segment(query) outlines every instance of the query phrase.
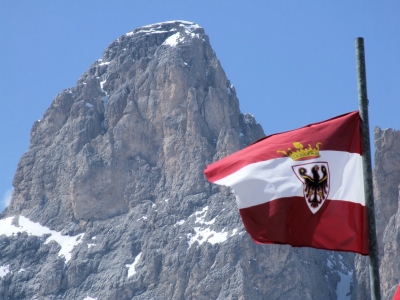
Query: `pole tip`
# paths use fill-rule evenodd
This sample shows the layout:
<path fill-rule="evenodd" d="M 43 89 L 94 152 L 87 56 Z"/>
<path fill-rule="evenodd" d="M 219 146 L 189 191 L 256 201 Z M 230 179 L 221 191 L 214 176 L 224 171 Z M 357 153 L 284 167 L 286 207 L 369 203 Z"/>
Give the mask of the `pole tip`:
<path fill-rule="evenodd" d="M 355 39 L 355 44 L 357 48 L 361 47 L 362 49 L 364 46 L 364 38 L 360 37 L 359 37 Z"/>

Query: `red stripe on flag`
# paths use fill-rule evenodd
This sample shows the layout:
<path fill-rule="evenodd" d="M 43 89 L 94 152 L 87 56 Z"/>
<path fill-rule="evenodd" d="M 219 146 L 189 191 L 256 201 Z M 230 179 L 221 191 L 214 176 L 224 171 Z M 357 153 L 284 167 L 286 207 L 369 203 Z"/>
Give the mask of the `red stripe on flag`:
<path fill-rule="evenodd" d="M 360 119 L 358 111 L 354 111 L 322 122 L 311 124 L 295 130 L 268 136 L 245 148 L 208 166 L 204 172 L 210 182 L 214 182 L 235 172 L 249 164 L 276 158 L 286 157 L 281 153 L 276 152 L 279 150 L 287 151 L 288 148 L 294 148 L 292 143 L 297 142 L 304 144 L 305 149 L 309 144 L 314 148 L 317 143 L 321 143 L 320 150 L 326 150 L 343 151 L 362 154 L 360 123 Z"/>
<path fill-rule="evenodd" d="M 400 284 L 397 289 L 393 298 L 393 300 L 400 300 Z"/>
<path fill-rule="evenodd" d="M 247 231 L 255 242 L 263 244 L 289 244 L 295 247 L 311 247 L 329 250 L 334 250 L 356 252 L 364 255 L 368 255 L 368 243 L 366 223 L 366 212 L 365 207 L 359 204 L 346 201 L 334 200 L 326 200 L 320 210 L 314 214 L 309 209 L 303 197 L 292 197 L 288 198 L 283 198 L 248 208 L 240 209 L 242 220 Z"/>

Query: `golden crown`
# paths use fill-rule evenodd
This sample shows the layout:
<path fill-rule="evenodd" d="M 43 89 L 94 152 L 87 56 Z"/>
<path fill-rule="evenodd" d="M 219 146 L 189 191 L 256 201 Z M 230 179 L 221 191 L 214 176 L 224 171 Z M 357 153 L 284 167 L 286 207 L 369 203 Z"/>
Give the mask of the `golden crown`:
<path fill-rule="evenodd" d="M 315 148 L 312 148 L 310 144 L 308 144 L 309 148 L 304 148 L 304 146 L 299 142 L 294 142 L 293 144 L 296 149 L 299 149 L 297 150 L 293 150 L 290 148 L 288 148 L 288 152 L 282 150 L 278 150 L 277 153 L 282 153 L 286 156 L 292 158 L 294 161 L 305 160 L 316 158 L 320 157 L 319 150 L 319 146 L 323 144 L 319 142 L 315 144 Z"/>

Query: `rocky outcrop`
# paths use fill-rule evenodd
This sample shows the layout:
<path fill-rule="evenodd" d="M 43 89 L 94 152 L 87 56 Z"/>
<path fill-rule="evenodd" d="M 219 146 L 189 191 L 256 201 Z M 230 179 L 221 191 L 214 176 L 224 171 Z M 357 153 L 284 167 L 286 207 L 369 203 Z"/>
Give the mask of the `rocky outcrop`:
<path fill-rule="evenodd" d="M 381 259 L 381 264 L 380 269 L 382 284 L 382 291 L 385 299 L 392 299 L 393 296 L 400 282 L 400 213 L 399 209 L 397 209 L 396 213 L 392 215 L 385 229 L 383 237 L 383 242 L 384 248 L 383 255 Z M 400 207 L 400 184 L 399 186 L 398 207 Z"/>
<path fill-rule="evenodd" d="M 392 129 L 383 130 L 376 126 L 374 134 L 375 146 L 375 162 L 373 178 L 374 187 L 375 209 L 380 261 L 380 267 L 381 289 L 383 299 L 391 300 L 396 289 L 400 281 L 400 214 L 399 210 L 400 164 L 400 131 L 396 131 Z M 367 257 L 357 257 L 355 261 L 357 288 L 356 299 L 369 299 L 369 285 L 368 261 Z"/>
<path fill-rule="evenodd" d="M 276 245 L 255 245 L 244 232 L 233 195 L 229 189 L 210 184 L 202 173 L 207 164 L 238 150 L 264 136 L 262 129 L 251 114 L 241 114 L 234 86 L 228 80 L 202 27 L 190 22 L 174 21 L 147 26 L 131 31 L 114 41 L 81 77 L 75 87 L 62 91 L 54 100 L 42 119 L 33 125 L 29 150 L 21 157 L 13 183 L 14 189 L 11 204 L 1 216 L 0 251 L 0 299 L 83 299 L 87 297 L 98 299 L 343 299 L 349 295 L 352 284 L 352 254 Z"/>

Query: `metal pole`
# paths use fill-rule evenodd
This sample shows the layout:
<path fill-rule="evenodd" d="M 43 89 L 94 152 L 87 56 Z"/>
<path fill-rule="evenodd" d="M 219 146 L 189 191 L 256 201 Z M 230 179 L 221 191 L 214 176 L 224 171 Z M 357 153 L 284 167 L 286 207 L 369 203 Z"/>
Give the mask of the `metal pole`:
<path fill-rule="evenodd" d="M 356 46 L 357 79 L 358 85 L 358 99 L 360 115 L 362 120 L 362 131 L 363 153 L 362 158 L 363 166 L 364 186 L 365 198 L 366 202 L 369 237 L 369 271 L 370 277 L 371 299 L 376 300 L 381 300 L 380 285 L 378 247 L 376 233 L 376 229 L 374 209 L 374 201 L 372 175 L 370 141 L 369 128 L 368 105 L 365 62 L 364 45 L 364 38 L 356 38 L 355 42 Z"/>

